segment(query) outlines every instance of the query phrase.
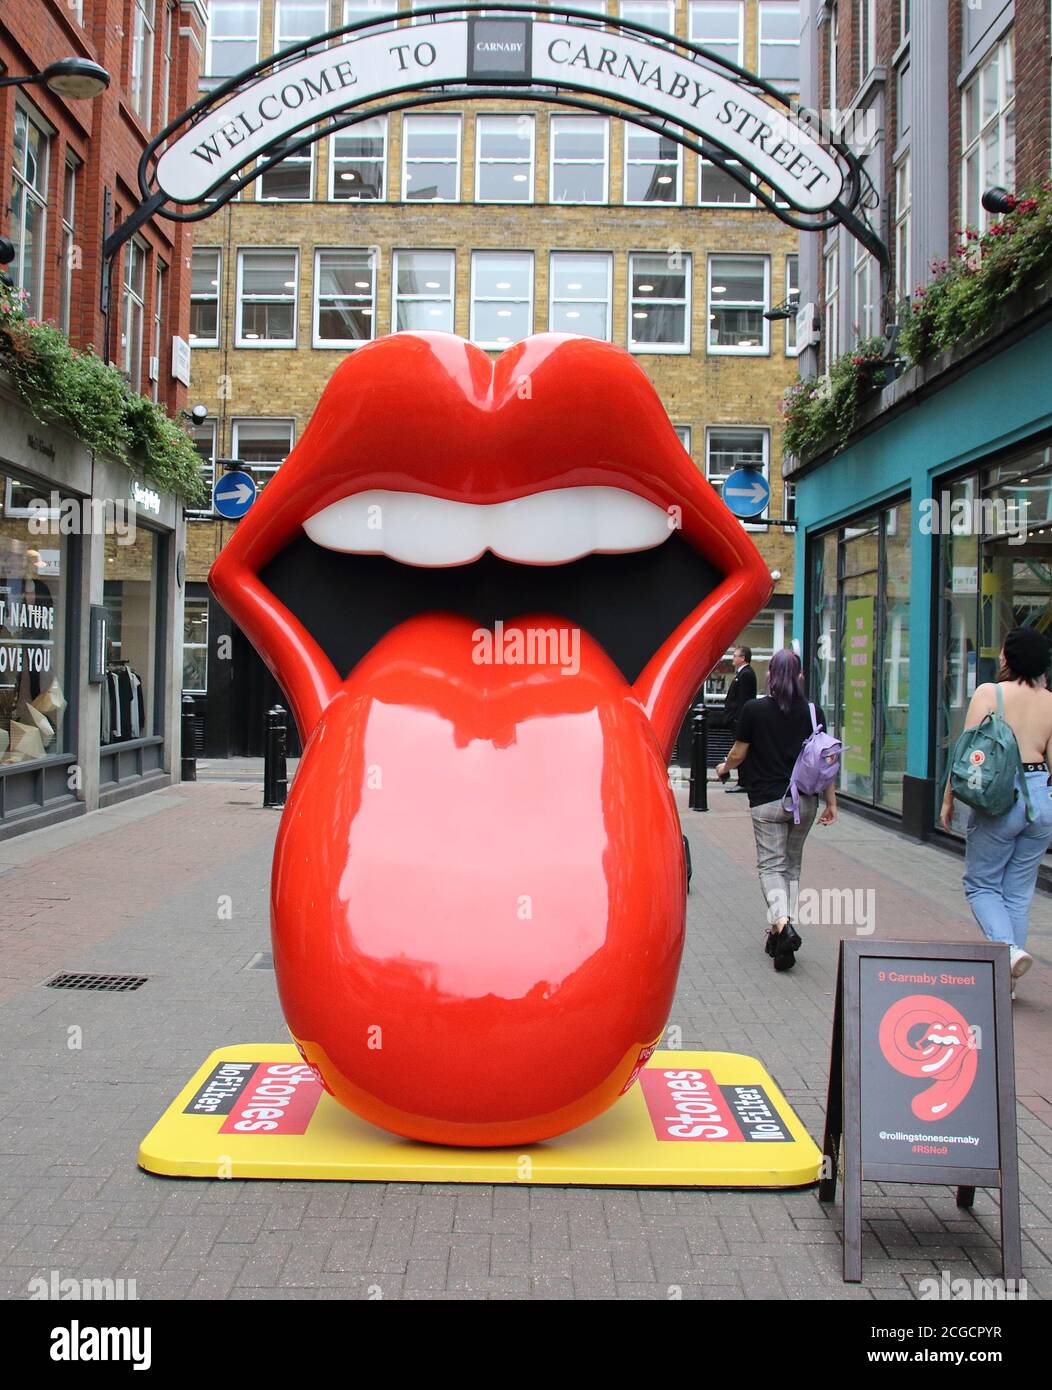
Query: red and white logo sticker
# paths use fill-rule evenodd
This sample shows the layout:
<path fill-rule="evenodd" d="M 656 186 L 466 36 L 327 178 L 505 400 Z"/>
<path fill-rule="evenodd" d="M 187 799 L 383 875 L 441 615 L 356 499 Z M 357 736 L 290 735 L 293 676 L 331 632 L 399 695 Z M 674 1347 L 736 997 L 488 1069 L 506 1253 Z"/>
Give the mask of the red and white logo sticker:
<path fill-rule="evenodd" d="M 220 1129 L 219 1133 L 292 1135 L 305 1133 L 323 1091 L 311 1067 L 305 1064 L 271 1063 L 258 1065 Z"/>
<path fill-rule="evenodd" d="M 639 1079 L 657 1139 L 665 1141 L 691 1141 L 742 1142 L 744 1138 L 729 1104 L 709 1071 L 688 1069 L 682 1070 L 660 1070 L 644 1069 Z"/>
<path fill-rule="evenodd" d="M 979 766 L 985 762 L 985 754 L 982 750 L 976 749 L 970 755 L 970 762 L 974 765 Z"/>

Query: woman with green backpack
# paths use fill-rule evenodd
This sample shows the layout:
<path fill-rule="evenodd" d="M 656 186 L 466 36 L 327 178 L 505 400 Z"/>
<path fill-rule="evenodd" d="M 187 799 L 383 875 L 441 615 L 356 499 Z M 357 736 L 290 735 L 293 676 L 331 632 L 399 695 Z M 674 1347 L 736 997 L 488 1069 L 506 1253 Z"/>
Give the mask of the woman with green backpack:
<path fill-rule="evenodd" d="M 1009 945 L 1013 983 L 1026 973 L 1033 961 L 1026 949 L 1030 907 L 1040 865 L 1052 838 L 1052 694 L 1044 687 L 1050 659 L 1050 641 L 1034 627 L 1019 627 L 1008 633 L 1001 654 L 1002 671 L 999 682 L 980 684 L 970 702 L 963 731 L 954 746 L 940 818 L 943 827 L 950 830 L 955 798 L 970 806 L 963 885 L 971 910 L 987 939 Z"/>

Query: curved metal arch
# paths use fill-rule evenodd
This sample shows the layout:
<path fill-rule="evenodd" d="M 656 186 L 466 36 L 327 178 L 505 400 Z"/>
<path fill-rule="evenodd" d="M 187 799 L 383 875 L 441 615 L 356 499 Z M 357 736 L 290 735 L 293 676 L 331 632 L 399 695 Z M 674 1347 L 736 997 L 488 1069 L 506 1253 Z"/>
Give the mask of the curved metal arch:
<path fill-rule="evenodd" d="M 562 105 L 634 124 L 666 137 L 717 165 L 787 224 L 802 231 L 821 231 L 837 226 L 842 219 L 833 213 L 812 215 L 814 221 L 781 205 L 760 185 L 754 182 L 738 163 L 722 151 L 655 118 L 626 111 L 587 96 L 558 95 L 525 87 L 516 93 L 516 99 L 548 105 Z M 342 130 L 410 107 L 458 103 L 469 100 L 509 99 L 506 84 L 498 88 L 475 88 L 450 92 L 425 91 L 407 98 L 402 96 L 380 104 L 356 109 L 353 114 L 331 121 L 323 129 L 313 129 L 298 140 L 282 140 L 282 151 L 259 163 L 237 180 L 218 180 L 215 188 L 228 184 L 222 196 L 190 212 L 164 212 L 165 216 L 173 221 L 192 222 L 203 220 L 231 201 L 246 187 L 285 159 Z"/>
<path fill-rule="evenodd" d="M 823 142 L 846 166 L 844 195 L 824 214 L 810 214 L 791 203 L 780 205 L 716 142 L 702 143 L 669 124 L 668 117 L 629 97 L 604 98 L 583 84 L 570 82 L 539 90 L 526 79 L 509 79 L 493 87 L 471 87 L 465 84 L 407 85 L 389 102 L 367 108 L 346 107 L 356 113 L 313 130 L 308 120 L 292 132 L 307 131 L 301 140 L 290 139 L 287 132 L 273 141 L 282 150 L 258 161 L 248 175 L 230 182 L 229 192 L 188 214 L 166 208 L 167 195 L 151 184 L 151 165 L 156 163 L 159 150 L 175 132 L 190 128 L 233 92 L 250 90 L 254 82 L 294 60 L 345 36 L 372 31 L 401 32 L 398 17 L 387 14 L 356 21 L 305 39 L 261 60 L 212 89 L 173 120 L 147 144 L 139 161 L 138 180 L 144 203 L 107 240 L 103 251 L 108 260 L 146 218 L 156 213 L 174 221 L 190 222 L 205 219 L 289 154 L 297 152 L 343 128 L 372 117 L 415 106 L 474 100 L 527 100 L 585 110 L 631 122 L 672 139 L 717 164 L 784 223 L 801 231 L 820 231 L 841 223 L 885 265 L 889 262 L 888 250 L 864 217 L 857 214 L 866 176 L 862 163 L 843 139 L 818 127 Z M 796 120 L 800 119 L 785 95 L 765 79 L 703 46 L 645 24 L 608 15 L 598 22 L 595 13 L 560 4 L 506 3 L 500 0 L 496 4 L 454 3 L 431 5 L 413 11 L 413 19 L 440 22 L 478 14 L 578 19 L 594 28 L 657 40 L 660 46 L 729 73 L 746 89 L 764 95 Z M 567 95 L 572 92 L 591 93 L 586 96 Z M 810 112 L 803 123 L 811 128 Z"/>

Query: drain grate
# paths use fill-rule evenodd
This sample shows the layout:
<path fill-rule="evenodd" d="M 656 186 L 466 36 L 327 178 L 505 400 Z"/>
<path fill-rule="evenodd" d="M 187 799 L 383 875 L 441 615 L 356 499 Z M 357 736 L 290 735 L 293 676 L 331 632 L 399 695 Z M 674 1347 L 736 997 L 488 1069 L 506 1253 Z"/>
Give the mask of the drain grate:
<path fill-rule="evenodd" d="M 47 987 L 67 989 L 114 992 L 125 992 L 139 989 L 149 977 L 136 975 L 113 975 L 79 972 L 81 973 L 61 973 L 44 982 Z"/>

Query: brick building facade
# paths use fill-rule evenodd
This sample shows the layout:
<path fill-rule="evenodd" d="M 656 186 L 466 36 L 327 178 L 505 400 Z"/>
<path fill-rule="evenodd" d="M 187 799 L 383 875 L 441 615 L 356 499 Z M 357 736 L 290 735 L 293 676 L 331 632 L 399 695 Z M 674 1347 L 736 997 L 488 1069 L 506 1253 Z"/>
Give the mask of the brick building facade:
<path fill-rule="evenodd" d="M 1047 365 L 1052 348 L 1052 285 L 1041 275 L 944 353 L 928 348 L 915 363 L 900 358 L 896 335 L 936 274 L 960 255 L 974 271 L 982 268 L 974 237 L 1005 218 L 1007 195 L 1051 188 L 1052 10 L 1047 0 L 808 0 L 802 9 L 801 102 L 825 109 L 862 159 L 871 185 L 870 220 L 890 252 L 886 271 L 841 228 L 801 240 L 801 300 L 819 306 L 823 340 L 800 356 L 801 375 L 813 377 L 866 339 L 883 337 L 895 379 L 866 398 L 849 437 L 787 464 L 797 495 L 795 635 L 803 647 L 810 681 L 846 745 L 841 793 L 877 814 L 895 816 L 918 838 L 942 834 L 935 821 L 949 754 L 977 683 L 997 676 L 1001 638 L 1018 623 L 1052 630 L 1052 390 Z M 947 518 L 954 505 L 970 520 L 951 527 Z M 1010 532 L 1005 517 L 1023 518 Z M 1010 235 L 1028 236 L 1023 222 Z"/>
<path fill-rule="evenodd" d="M 178 773 L 185 525 L 181 498 L 147 487 L 123 462 L 91 451 L 68 430 L 36 413 L 0 373 L 0 838 L 69 818 L 169 783 Z M 196 96 L 206 19 L 204 0 L 21 0 L 0 9 L 0 178 L 5 194 L 0 220 L 8 282 L 22 293 L 30 317 L 57 325 L 81 351 L 89 349 L 121 369 L 130 387 L 174 415 L 186 404 L 186 384 L 173 371 L 173 344 L 189 339 L 190 233 L 179 222 L 149 220 L 114 258 L 104 292 L 103 239 L 139 204 L 137 166 L 151 136 Z M 88 60 L 106 69 L 110 85 L 94 99 L 64 99 L 35 78 L 60 59 Z"/>
<path fill-rule="evenodd" d="M 244 458 L 261 484 L 304 428 L 324 384 L 352 343 L 327 344 L 329 267 L 351 254 L 362 272 L 354 333 L 367 338 L 408 325 L 446 328 L 496 351 L 499 341 L 482 326 L 500 291 L 484 285 L 496 252 L 507 252 L 528 304 L 514 305 L 511 342 L 529 332 L 572 331 L 583 314 L 594 332 L 636 352 L 697 464 L 717 484 L 741 460 L 763 467 L 771 485 L 770 523 L 784 522 L 793 503 L 782 487 L 779 408 L 783 391 L 796 374 L 792 323 L 763 321 L 762 312 L 793 297 L 797 235 L 707 164 L 703 183 L 698 155 L 611 118 L 584 117 L 556 105 L 502 99 L 496 103 L 448 103 L 393 114 L 365 141 L 318 141 L 309 162 L 286 162 L 195 229 L 195 324 L 191 396 L 210 411 L 198 438 L 204 457 Z M 277 693 L 234 633 L 231 664 L 213 659 L 226 619 L 205 597 L 206 570 L 229 533 L 229 524 L 201 518 L 189 527 L 188 601 L 195 606 L 199 654 L 207 642 L 209 671 L 200 655 L 187 659 L 188 680 L 200 685 L 204 746 L 214 752 L 255 748 L 264 705 Z M 748 69 L 779 76 L 792 91 L 798 6 L 785 0 L 701 0 L 605 7 L 600 0 L 592 7 L 714 44 Z M 302 38 L 382 8 L 338 1 L 283 6 L 283 0 L 230 0 L 225 11 L 212 0 L 213 27 L 238 28 L 241 66 Z M 788 639 L 792 538 L 782 525 L 760 523 L 753 535 L 778 580 L 771 608 L 744 637 L 763 659 Z M 244 330 L 251 304 L 238 302 L 247 277 L 268 267 L 255 251 L 274 252 L 275 289 L 290 291 L 284 340 L 263 347 Z M 673 269 L 675 341 L 645 342 L 644 285 L 667 256 Z M 757 336 L 726 346 L 710 335 L 726 273 L 738 270 Z M 232 68 L 220 40 L 209 45 L 204 84 Z M 432 303 L 421 279 L 415 295 L 397 292 L 426 263 L 438 277 Z M 422 167 L 442 199 L 413 197 L 411 178 Z M 719 698 L 731 667 L 710 681 L 710 695 Z M 589 276 L 583 302 L 574 302 L 580 271 Z M 223 709 L 238 711 L 232 727 Z M 511 167 L 525 186 L 514 188 Z"/>

